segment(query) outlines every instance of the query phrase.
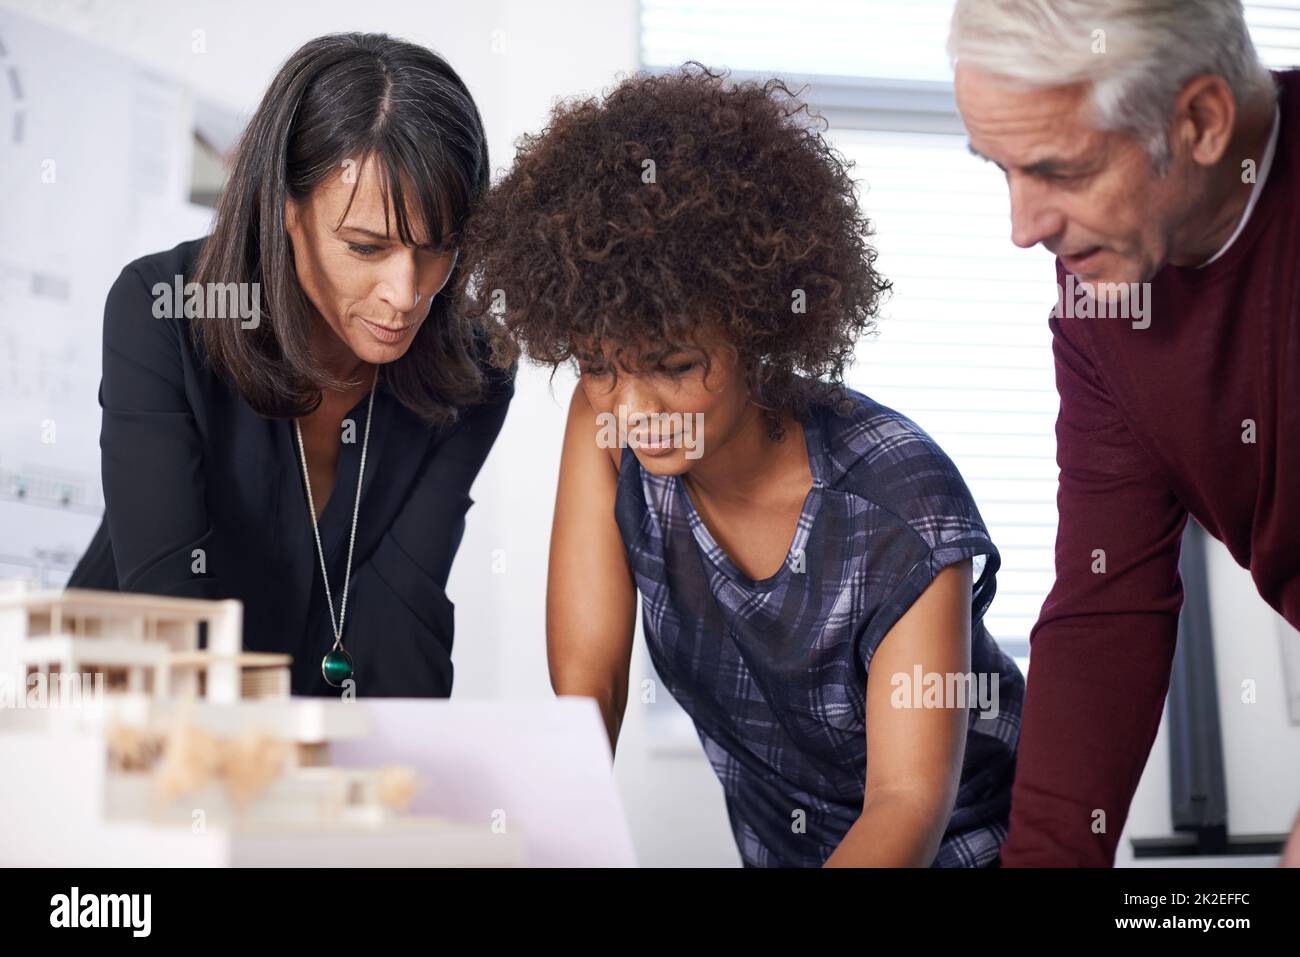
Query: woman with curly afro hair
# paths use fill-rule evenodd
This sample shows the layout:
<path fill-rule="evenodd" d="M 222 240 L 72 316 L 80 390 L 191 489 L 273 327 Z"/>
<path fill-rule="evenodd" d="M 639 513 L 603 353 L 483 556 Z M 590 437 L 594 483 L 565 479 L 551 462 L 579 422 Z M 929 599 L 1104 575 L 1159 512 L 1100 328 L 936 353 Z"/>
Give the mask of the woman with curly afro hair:
<path fill-rule="evenodd" d="M 852 178 L 798 98 L 781 82 L 737 83 L 696 63 L 673 73 L 630 77 L 603 97 L 558 104 L 545 131 L 521 139 L 515 163 L 466 224 L 460 294 L 469 315 L 488 325 L 502 366 L 519 354 L 551 368 L 574 360 L 579 374 L 564 437 L 548 577 L 547 638 L 554 691 L 595 697 L 614 748 L 625 709 L 638 590 L 648 646 L 657 674 L 690 716 L 722 785 L 732 830 L 744 865 L 993 866 L 1006 831 L 1024 679 L 983 627 L 1000 559 L 959 471 L 927 434 L 909 419 L 842 385 L 843 372 L 886 291 Z"/>

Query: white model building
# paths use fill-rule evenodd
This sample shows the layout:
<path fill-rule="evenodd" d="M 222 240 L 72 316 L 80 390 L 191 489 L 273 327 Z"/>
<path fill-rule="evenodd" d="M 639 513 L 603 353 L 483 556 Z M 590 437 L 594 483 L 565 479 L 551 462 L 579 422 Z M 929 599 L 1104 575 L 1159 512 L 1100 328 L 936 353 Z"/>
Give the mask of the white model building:
<path fill-rule="evenodd" d="M 521 835 L 494 833 L 489 827 L 408 815 L 405 810 L 420 782 L 408 768 L 357 769 L 329 767 L 329 742 L 367 737 L 367 709 L 362 701 L 290 697 L 289 656 L 242 651 L 242 604 L 86 590 L 36 591 L 26 582 L 0 582 L 0 865 L 140 865 L 505 866 L 523 864 Z M 200 625 L 206 625 L 206 647 L 200 648 Z"/>

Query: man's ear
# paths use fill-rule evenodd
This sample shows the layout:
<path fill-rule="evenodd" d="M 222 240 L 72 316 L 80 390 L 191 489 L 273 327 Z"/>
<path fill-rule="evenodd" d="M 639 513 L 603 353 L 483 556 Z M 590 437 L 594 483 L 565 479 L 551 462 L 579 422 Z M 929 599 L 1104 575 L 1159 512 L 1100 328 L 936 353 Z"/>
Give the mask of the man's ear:
<path fill-rule="evenodd" d="M 1222 158 L 1232 138 L 1238 111 L 1234 95 L 1226 80 L 1221 76 L 1212 73 L 1193 77 L 1185 86 L 1175 101 L 1173 135 L 1175 139 L 1185 144 L 1192 159 L 1202 166 L 1212 166 Z"/>

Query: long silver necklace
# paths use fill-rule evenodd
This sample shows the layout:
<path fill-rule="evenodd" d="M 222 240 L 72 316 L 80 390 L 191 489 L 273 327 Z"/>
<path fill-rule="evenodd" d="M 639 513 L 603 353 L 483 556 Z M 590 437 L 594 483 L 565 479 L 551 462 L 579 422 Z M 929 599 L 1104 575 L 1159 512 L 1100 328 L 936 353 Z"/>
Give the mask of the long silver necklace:
<path fill-rule="evenodd" d="M 334 637 L 332 648 L 322 659 L 322 675 L 331 686 L 340 687 L 354 675 L 352 658 L 343 646 L 343 631 L 351 566 L 364 473 L 373 405 L 379 372 L 377 364 L 369 398 L 354 506 L 341 604 L 337 621 L 335 615 L 311 487 L 300 425 L 296 417 L 294 422 L 308 504 L 312 522 Z"/>

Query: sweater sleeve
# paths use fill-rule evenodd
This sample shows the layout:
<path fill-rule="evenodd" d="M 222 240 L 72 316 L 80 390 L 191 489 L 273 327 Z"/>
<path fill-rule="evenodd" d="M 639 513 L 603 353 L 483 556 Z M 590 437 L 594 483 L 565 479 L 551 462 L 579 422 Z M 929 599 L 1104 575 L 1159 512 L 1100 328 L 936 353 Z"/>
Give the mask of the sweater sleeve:
<path fill-rule="evenodd" d="M 101 463 L 106 519 L 120 591 L 208 599 L 220 597 L 219 570 L 212 567 L 207 552 L 213 533 L 206 507 L 202 444 L 186 391 L 179 336 L 185 333 L 178 320 L 154 317 L 152 293 L 134 263 L 124 268 L 107 295 L 103 327 L 103 367 L 99 398 L 102 410 Z"/>
<path fill-rule="evenodd" d="M 1121 831 L 1159 724 L 1168 687 L 1183 591 L 1177 565 L 1186 513 L 1111 398 L 1087 348 L 1088 333 L 1079 320 L 1050 321 L 1060 406 L 1056 427 L 1059 474 L 1055 581 L 1030 637 L 1030 662 L 1008 838 L 1001 851 L 1007 866 L 1112 866 Z"/>

